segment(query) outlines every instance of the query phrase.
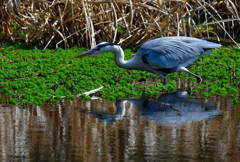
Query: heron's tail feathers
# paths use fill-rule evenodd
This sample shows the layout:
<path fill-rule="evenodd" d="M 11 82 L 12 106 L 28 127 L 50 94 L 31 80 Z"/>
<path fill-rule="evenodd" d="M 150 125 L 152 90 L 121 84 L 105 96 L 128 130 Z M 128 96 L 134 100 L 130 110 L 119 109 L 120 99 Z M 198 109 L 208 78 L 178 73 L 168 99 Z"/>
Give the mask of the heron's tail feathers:
<path fill-rule="evenodd" d="M 201 44 L 203 49 L 209 49 L 207 50 L 211 49 L 218 48 L 222 46 L 217 40 L 207 39 L 200 39 L 202 40 L 202 44 Z"/>

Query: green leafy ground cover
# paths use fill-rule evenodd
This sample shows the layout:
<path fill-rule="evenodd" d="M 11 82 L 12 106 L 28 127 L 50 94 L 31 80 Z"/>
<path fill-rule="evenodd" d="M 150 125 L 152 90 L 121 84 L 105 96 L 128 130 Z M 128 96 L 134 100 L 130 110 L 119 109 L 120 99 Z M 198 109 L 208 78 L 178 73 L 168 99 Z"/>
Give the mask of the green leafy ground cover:
<path fill-rule="evenodd" d="M 155 84 L 149 86 L 139 85 L 135 84 L 135 81 L 150 80 L 155 81 L 155 75 L 151 73 L 141 71 L 122 69 L 117 66 L 114 61 L 114 55 L 110 53 L 95 57 L 87 57 L 79 59 L 72 59 L 78 54 L 86 50 L 83 48 L 74 47 L 65 50 L 60 48 L 54 50 L 48 49 L 44 50 L 34 47 L 23 46 L 22 43 L 0 47 L 0 93 L 8 98 L 3 101 L 9 104 L 15 104 L 19 103 L 23 105 L 27 103 L 40 105 L 46 102 L 54 102 L 62 99 L 61 96 L 66 96 L 67 99 L 74 99 L 75 95 L 103 86 L 103 89 L 95 94 L 105 99 L 109 99 L 113 101 L 117 98 L 134 97 L 138 97 L 142 95 L 158 96 L 160 92 L 168 92 L 175 91 L 177 86 L 176 77 L 187 78 L 196 82 L 194 78 L 185 73 L 177 73 L 168 75 L 169 83 L 165 87 L 159 82 L 160 87 L 156 87 Z M 203 96 L 207 97 L 211 95 L 226 95 L 230 94 L 234 103 L 238 102 L 239 95 L 238 92 L 240 85 L 240 71 L 239 67 L 240 61 L 240 50 L 232 47 L 216 50 L 214 55 L 202 57 L 189 69 L 203 78 L 204 83 L 200 85 L 189 89 L 195 94 L 201 92 Z M 130 59 L 133 51 L 126 49 L 125 51 L 126 59 Z M 82 98 L 89 100 L 89 97 L 83 95 Z"/>

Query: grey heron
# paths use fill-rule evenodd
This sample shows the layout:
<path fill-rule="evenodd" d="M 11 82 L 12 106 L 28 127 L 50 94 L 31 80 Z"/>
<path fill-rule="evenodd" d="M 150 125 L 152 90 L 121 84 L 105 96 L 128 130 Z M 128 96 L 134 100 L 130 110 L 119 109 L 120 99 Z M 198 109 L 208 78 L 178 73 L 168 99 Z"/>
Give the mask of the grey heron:
<path fill-rule="evenodd" d="M 135 56 L 129 60 L 124 60 L 124 53 L 120 45 L 112 43 L 107 42 L 103 42 L 95 46 L 95 47 L 88 51 L 75 57 L 76 58 L 87 56 L 93 56 L 101 54 L 108 52 L 112 52 L 116 54 L 115 60 L 116 64 L 121 68 L 141 70 L 150 72 L 158 75 L 164 78 L 164 82 L 166 82 L 166 75 L 170 73 L 179 72 L 186 72 L 193 76 L 197 79 L 198 84 L 201 84 L 203 78 L 189 71 L 187 68 L 188 67 L 195 63 L 198 58 L 204 55 L 209 55 L 213 53 L 212 49 L 216 48 L 221 47 L 221 44 L 211 42 L 204 39 L 200 39 L 191 37 L 178 36 L 173 36 L 171 37 L 167 37 L 159 38 L 148 41 L 141 46 L 137 51 Z"/>

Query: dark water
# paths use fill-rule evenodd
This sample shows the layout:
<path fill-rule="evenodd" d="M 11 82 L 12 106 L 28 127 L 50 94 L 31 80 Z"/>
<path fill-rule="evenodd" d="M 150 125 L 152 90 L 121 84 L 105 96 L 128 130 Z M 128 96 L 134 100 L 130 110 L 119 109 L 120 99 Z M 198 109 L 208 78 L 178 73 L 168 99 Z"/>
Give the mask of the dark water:
<path fill-rule="evenodd" d="M 58 102 L 55 106 L 44 105 L 41 107 L 35 107 L 23 109 L 16 107 L 9 107 L 5 105 L 0 105 L 0 161 L 33 161 L 37 160 L 56 161 L 162 161 L 240 161 L 240 106 L 234 107 L 228 97 L 223 98 L 214 96 L 207 100 L 201 100 L 191 99 L 185 91 L 178 91 L 172 94 L 164 94 L 157 98 L 147 98 L 118 100 L 114 103 L 104 100 L 93 100 L 89 102 L 79 100 Z"/>

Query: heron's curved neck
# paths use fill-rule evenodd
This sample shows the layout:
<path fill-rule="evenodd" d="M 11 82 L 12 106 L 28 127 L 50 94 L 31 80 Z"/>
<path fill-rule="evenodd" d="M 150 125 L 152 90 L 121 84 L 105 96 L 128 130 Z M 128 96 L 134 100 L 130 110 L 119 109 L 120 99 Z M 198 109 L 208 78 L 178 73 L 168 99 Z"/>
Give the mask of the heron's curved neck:
<path fill-rule="evenodd" d="M 115 57 L 115 61 L 118 66 L 124 68 L 130 69 L 134 69 L 134 63 L 132 59 L 130 60 L 124 60 L 124 52 L 120 46 L 116 46 L 113 51 L 116 55 Z"/>

